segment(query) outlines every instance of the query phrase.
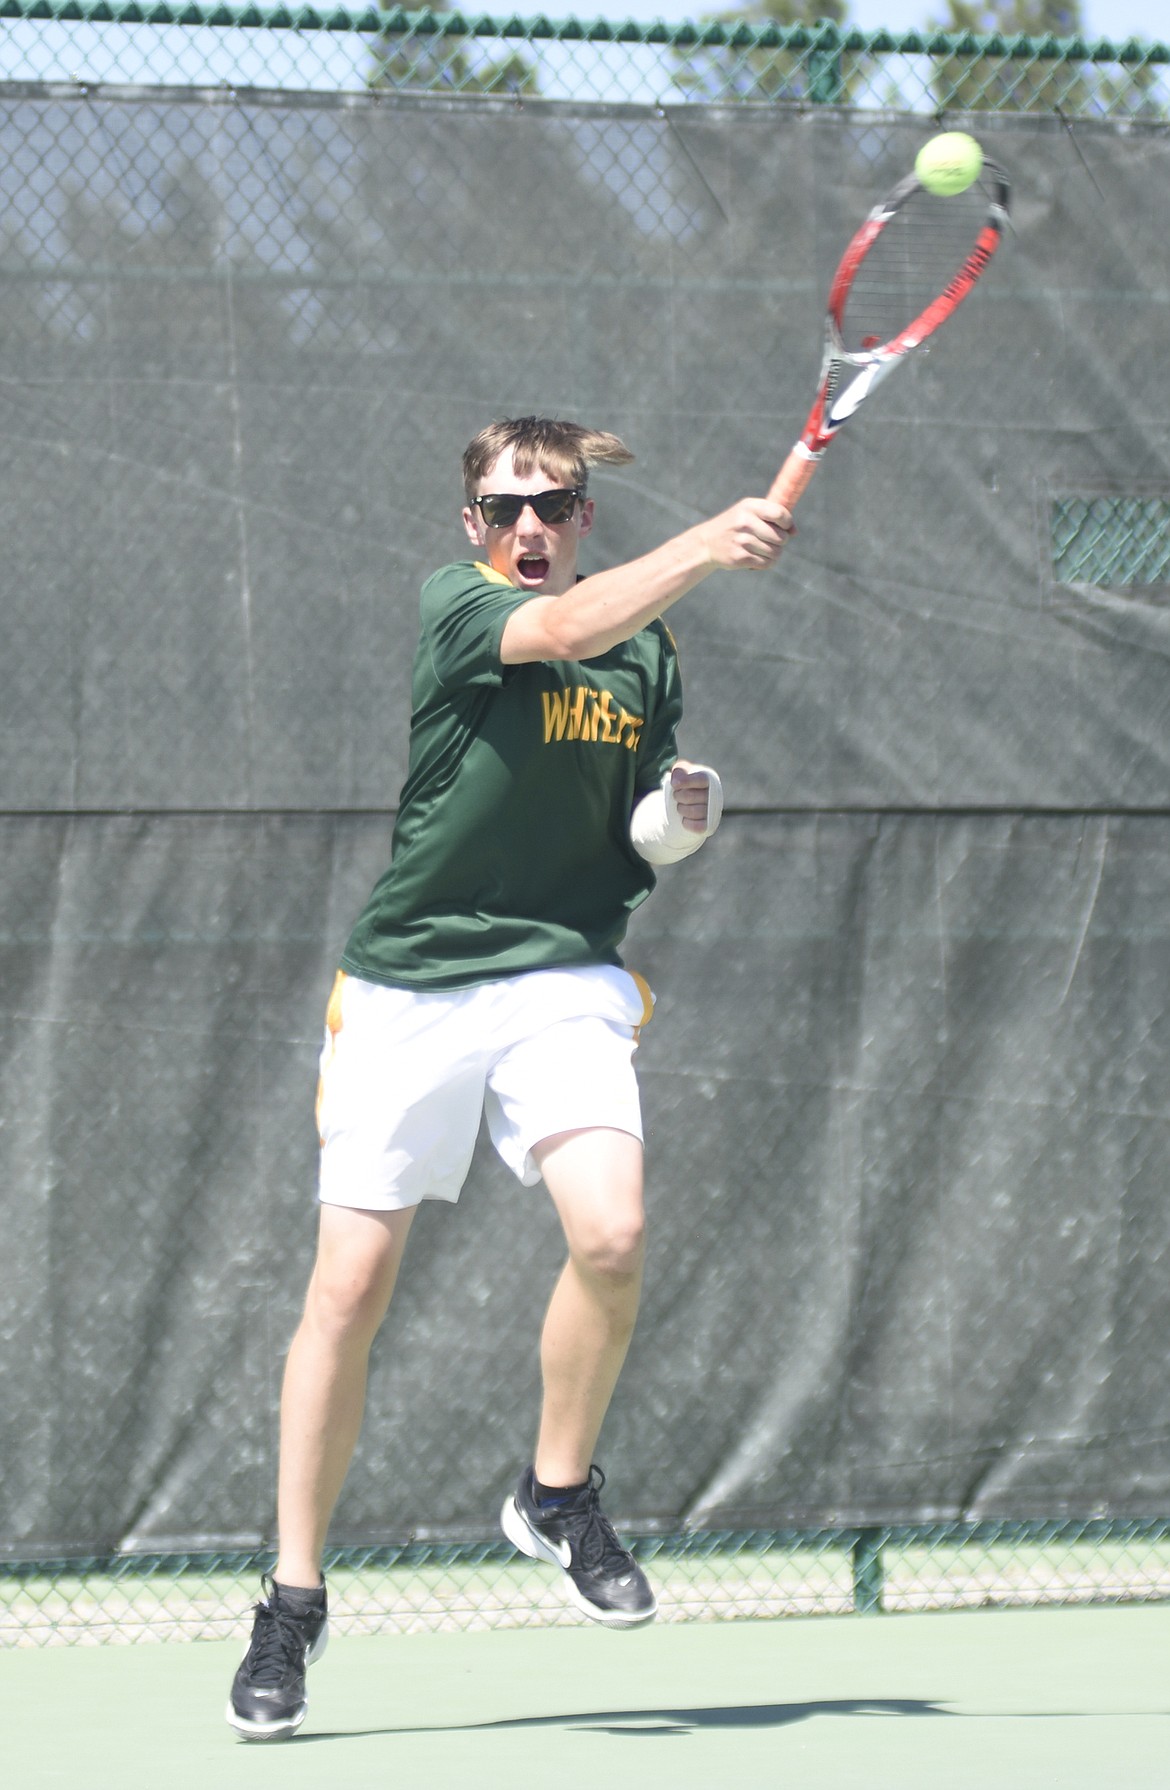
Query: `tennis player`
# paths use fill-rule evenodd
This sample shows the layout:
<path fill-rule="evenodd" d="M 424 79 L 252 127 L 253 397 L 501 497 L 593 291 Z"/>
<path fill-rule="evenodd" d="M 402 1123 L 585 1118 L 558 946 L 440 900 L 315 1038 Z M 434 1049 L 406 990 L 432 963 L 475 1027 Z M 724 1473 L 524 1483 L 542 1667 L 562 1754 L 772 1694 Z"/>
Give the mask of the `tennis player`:
<path fill-rule="evenodd" d="M 654 887 L 656 869 L 695 852 L 718 826 L 722 795 L 715 771 L 677 756 L 681 698 L 676 650 L 661 615 L 716 568 L 757 570 L 774 565 L 792 529 L 790 512 L 765 498 L 748 498 L 630 563 L 579 579 L 578 553 L 595 520 L 588 468 L 633 458 L 618 437 L 565 421 L 528 417 L 491 424 L 465 450 L 463 522 L 476 558 L 441 569 L 422 588 L 408 771 L 393 836 L 392 861 L 352 931 L 328 1006 L 318 1105 L 321 1142 L 319 1243 L 302 1318 L 286 1360 L 281 1411 L 277 1560 L 232 1689 L 226 1719 L 246 1739 L 291 1735 L 306 1717 L 305 1668 L 324 1651 L 327 1633 L 322 1547 L 361 1426 L 369 1349 L 388 1306 L 414 1212 L 422 1199 L 458 1200 L 483 1114 L 498 1153 L 525 1186 L 543 1181 L 563 1224 L 568 1253 L 541 1330 L 542 1403 L 535 1453 L 501 1512 L 504 1532 L 521 1551 L 561 1568 L 569 1595 L 589 1618 L 620 1628 L 655 1616 L 654 1591 L 602 1512 L 595 1446 L 634 1328 L 643 1264 L 642 1131 L 632 1053 L 654 998 L 618 955 L 630 913 Z"/>

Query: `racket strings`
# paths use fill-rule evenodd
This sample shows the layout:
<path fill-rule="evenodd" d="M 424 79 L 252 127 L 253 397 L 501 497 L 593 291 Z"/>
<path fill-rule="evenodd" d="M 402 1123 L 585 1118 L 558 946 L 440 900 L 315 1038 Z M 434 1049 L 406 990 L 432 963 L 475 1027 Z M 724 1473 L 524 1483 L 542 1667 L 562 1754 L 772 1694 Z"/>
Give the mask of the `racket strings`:
<path fill-rule="evenodd" d="M 899 335 L 946 289 L 969 257 L 988 214 L 988 197 L 978 183 L 963 194 L 943 197 L 916 190 L 883 226 L 857 269 L 842 314 L 842 335 L 847 353 L 859 353 L 882 345 Z"/>

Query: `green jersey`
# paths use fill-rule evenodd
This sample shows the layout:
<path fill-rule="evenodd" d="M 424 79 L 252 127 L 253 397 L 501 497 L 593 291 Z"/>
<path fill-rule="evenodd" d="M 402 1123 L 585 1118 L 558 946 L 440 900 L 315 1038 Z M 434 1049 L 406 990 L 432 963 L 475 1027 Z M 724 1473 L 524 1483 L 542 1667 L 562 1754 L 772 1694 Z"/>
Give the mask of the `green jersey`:
<path fill-rule="evenodd" d="M 503 665 L 499 647 L 508 616 L 530 597 L 485 565 L 463 562 L 441 569 L 422 587 L 420 640 L 414 663 L 409 764 L 393 835 L 390 867 L 376 886 L 346 945 L 341 967 L 368 981 L 430 989 L 453 989 L 545 967 L 621 962 L 617 952 L 631 913 L 654 887 L 654 873 L 629 843 L 629 820 L 636 800 L 656 786 L 677 755 L 675 733 L 682 709 L 676 648 L 660 620 L 595 659 Z"/>

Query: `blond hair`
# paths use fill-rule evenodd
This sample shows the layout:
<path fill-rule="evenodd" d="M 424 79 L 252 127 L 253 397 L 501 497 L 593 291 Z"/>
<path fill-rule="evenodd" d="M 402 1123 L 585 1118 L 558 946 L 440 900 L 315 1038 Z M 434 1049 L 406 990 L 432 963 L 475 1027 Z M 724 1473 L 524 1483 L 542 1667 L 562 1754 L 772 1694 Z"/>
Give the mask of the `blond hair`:
<path fill-rule="evenodd" d="M 510 448 L 516 473 L 525 478 L 539 469 L 563 487 L 585 489 L 591 464 L 623 465 L 633 461 L 634 455 L 616 435 L 560 419 L 528 416 L 495 421 L 477 434 L 465 450 L 462 463 L 465 492 L 469 502 L 477 495 L 479 485 L 502 454 Z"/>

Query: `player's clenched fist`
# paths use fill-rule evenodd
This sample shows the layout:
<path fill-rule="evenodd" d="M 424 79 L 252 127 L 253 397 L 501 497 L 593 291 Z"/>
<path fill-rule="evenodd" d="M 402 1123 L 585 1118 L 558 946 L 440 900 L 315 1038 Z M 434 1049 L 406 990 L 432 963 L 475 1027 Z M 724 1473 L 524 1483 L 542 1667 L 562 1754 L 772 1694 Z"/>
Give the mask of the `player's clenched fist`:
<path fill-rule="evenodd" d="M 790 510 L 762 496 L 743 499 L 705 524 L 706 544 L 711 564 L 726 569 L 762 569 L 775 563 L 784 547 L 795 531 Z"/>

